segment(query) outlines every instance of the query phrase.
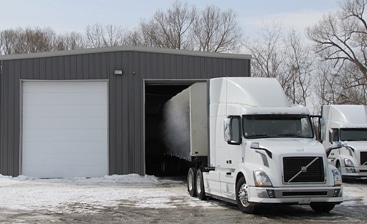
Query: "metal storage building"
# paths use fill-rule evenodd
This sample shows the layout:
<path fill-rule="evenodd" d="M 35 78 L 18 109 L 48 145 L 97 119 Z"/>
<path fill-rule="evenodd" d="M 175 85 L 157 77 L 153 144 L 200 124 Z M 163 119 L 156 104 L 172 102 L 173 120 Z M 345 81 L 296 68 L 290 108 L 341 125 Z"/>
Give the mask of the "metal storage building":
<path fill-rule="evenodd" d="M 22 175 L 45 178 L 84 176 L 89 177 L 113 174 L 154 174 L 160 165 L 155 156 L 162 144 L 159 140 L 160 109 L 166 100 L 192 83 L 215 77 L 228 76 L 250 76 L 250 55 L 213 53 L 129 46 L 81 50 L 0 56 L 0 170 L 0 174 L 15 176 Z"/>

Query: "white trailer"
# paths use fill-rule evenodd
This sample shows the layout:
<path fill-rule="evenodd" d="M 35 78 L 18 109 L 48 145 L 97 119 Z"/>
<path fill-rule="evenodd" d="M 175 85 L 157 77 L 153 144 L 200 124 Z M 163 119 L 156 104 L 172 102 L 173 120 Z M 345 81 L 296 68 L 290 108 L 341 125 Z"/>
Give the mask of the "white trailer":
<path fill-rule="evenodd" d="M 196 83 L 173 98 L 167 103 L 166 111 L 167 123 L 167 133 L 172 133 L 172 137 L 167 137 L 167 145 L 175 143 L 169 153 L 191 161 L 193 165 L 188 171 L 187 182 L 188 190 L 191 196 L 196 196 L 203 200 L 209 197 L 217 198 L 230 202 L 236 203 L 241 211 L 247 213 L 256 213 L 260 204 L 308 204 L 317 212 L 328 212 L 337 204 L 342 202 L 342 188 L 341 175 L 335 167 L 329 164 L 322 144 L 315 139 L 308 109 L 290 104 L 282 88 L 276 79 L 267 78 L 233 77 L 212 79 L 205 83 Z M 176 144 L 178 140 L 190 144 Z M 171 122 L 180 119 L 184 122 Z"/>
<path fill-rule="evenodd" d="M 338 168 L 344 178 L 350 178 L 367 177 L 367 105 L 325 105 L 322 107 L 321 124 L 321 139 L 320 139 L 326 150 L 328 158 L 330 163 Z M 339 145 L 338 148 L 334 146 Z"/>

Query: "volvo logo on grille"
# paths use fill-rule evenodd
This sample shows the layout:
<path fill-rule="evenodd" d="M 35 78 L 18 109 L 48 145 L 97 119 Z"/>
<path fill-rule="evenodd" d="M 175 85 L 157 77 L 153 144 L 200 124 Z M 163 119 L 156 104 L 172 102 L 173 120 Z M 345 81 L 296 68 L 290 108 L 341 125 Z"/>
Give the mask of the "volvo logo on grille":
<path fill-rule="evenodd" d="M 313 164 L 319 159 L 321 159 L 321 157 L 316 157 L 306 165 L 304 166 L 300 166 L 299 168 L 300 170 L 295 174 L 287 181 L 288 183 L 293 181 L 294 180 L 298 177 L 302 175 L 302 173 L 308 173 L 307 172 L 308 168 Z M 306 175 L 308 174 L 304 174 Z"/>
<path fill-rule="evenodd" d="M 302 172 L 307 172 L 307 166 L 302 166 L 301 169 Z"/>

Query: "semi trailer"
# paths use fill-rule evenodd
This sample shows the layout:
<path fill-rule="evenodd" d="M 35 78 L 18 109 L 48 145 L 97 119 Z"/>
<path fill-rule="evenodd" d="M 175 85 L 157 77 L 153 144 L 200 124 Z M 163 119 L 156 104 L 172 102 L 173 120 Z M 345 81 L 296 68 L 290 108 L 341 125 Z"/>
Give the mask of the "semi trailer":
<path fill-rule="evenodd" d="M 312 209 L 318 212 L 327 212 L 333 209 L 335 205 L 342 202 L 342 181 L 340 171 L 328 162 L 323 145 L 315 138 L 309 111 L 306 107 L 291 104 L 278 81 L 274 78 L 236 77 L 222 77 L 196 83 L 171 98 L 165 105 L 164 113 L 165 121 L 164 127 L 166 135 L 167 154 L 181 158 L 191 162 L 192 166 L 188 169 L 187 180 L 187 190 L 191 196 L 204 200 L 210 197 L 237 204 L 240 211 L 247 213 L 256 213 L 261 205 L 270 204 L 289 204 L 310 205 Z"/>
<path fill-rule="evenodd" d="M 325 148 L 330 163 L 340 170 L 343 178 L 354 178 L 367 177 L 367 105 L 324 105 L 321 110 L 321 114 L 320 131 L 321 129 L 320 139 Z"/>

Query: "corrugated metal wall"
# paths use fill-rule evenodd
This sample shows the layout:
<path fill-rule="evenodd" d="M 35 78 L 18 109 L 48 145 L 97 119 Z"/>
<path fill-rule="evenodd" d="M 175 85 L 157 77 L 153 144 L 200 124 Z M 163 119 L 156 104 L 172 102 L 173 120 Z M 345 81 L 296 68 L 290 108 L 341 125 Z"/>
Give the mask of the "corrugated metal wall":
<path fill-rule="evenodd" d="M 173 54 L 150 51 L 106 51 L 108 52 L 89 53 L 66 55 L 52 55 L 45 57 L 22 57 L 11 59 L 3 57 L 2 64 L 1 84 L 0 133 L 0 174 L 16 176 L 20 174 L 21 123 L 21 98 L 20 80 L 69 80 L 100 79 L 109 80 L 109 174 L 122 174 L 133 173 L 144 174 L 145 170 L 144 143 L 144 104 L 144 80 L 165 79 L 205 79 L 223 76 L 250 76 L 250 59 L 242 56 L 237 59 L 233 57 L 221 57 L 219 53 L 214 56 L 209 56 L 182 54 L 178 51 Z M 124 73 L 121 77 L 113 74 L 114 69 L 123 69 Z"/>

